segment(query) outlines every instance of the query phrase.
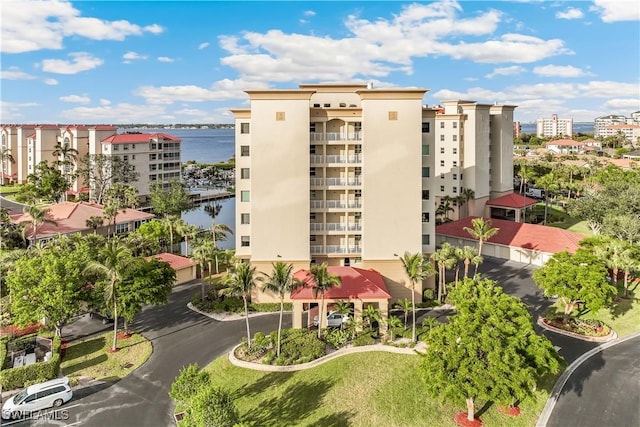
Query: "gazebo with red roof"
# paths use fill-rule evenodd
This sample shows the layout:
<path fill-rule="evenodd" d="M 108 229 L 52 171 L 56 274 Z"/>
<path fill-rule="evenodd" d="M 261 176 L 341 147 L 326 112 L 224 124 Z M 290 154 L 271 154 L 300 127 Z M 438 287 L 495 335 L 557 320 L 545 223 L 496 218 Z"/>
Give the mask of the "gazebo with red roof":
<path fill-rule="evenodd" d="M 378 271 L 371 269 L 366 270 L 361 268 L 340 266 L 328 266 L 328 272 L 341 278 L 341 284 L 325 292 L 324 297 L 326 306 L 341 301 L 345 301 L 353 304 L 355 319 L 361 318 L 363 309 L 366 305 L 377 304 L 383 321 L 382 324 L 386 324 L 386 320 L 388 313 L 388 303 L 391 296 L 387 289 L 382 276 Z M 322 295 L 314 296 L 315 282 L 309 270 L 299 270 L 293 276 L 302 281 L 305 285 L 290 294 L 293 305 L 293 328 L 303 328 L 303 315 L 305 311 L 310 309 L 312 304 L 320 304 Z M 320 327 L 326 326 L 326 319 L 322 319 Z M 309 320 L 307 324 L 312 324 Z"/>
<path fill-rule="evenodd" d="M 511 193 L 486 202 L 485 207 L 485 216 L 494 219 L 499 219 L 519 222 L 523 222 L 527 208 L 531 207 L 538 203 L 537 199 L 530 198 L 524 195 L 513 193 Z"/>

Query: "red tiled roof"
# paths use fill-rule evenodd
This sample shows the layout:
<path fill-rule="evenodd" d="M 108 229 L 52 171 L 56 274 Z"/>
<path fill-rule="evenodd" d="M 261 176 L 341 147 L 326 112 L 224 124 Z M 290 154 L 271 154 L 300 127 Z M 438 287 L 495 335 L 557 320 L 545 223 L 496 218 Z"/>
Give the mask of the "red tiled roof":
<path fill-rule="evenodd" d="M 632 129 L 636 128 L 640 128 L 640 125 L 634 124 L 613 124 L 615 125 L 610 125 L 605 128 L 608 129 L 625 129 L 629 128 Z"/>
<path fill-rule="evenodd" d="M 548 253 L 555 253 L 564 251 L 575 252 L 578 247 L 578 242 L 587 236 L 554 227 L 495 219 L 491 219 L 492 227 L 499 228 L 499 232 L 488 240 L 488 242 L 502 245 L 536 250 Z M 473 228 L 472 221 L 475 217 L 469 217 L 436 226 L 436 234 L 466 239 L 472 239 L 464 227 Z"/>
<path fill-rule="evenodd" d="M 517 194 L 511 193 L 486 202 L 486 205 L 492 206 L 514 208 L 521 208 L 531 206 L 539 202 L 533 198 L 529 198 L 524 195 Z"/>
<path fill-rule="evenodd" d="M 582 142 L 566 139 L 559 139 L 561 140 L 557 140 L 546 142 L 545 145 L 546 147 L 551 146 L 581 146 L 586 145 Z"/>
<path fill-rule="evenodd" d="M 32 134 L 27 136 L 28 139 L 32 139 L 36 137 L 36 133 L 34 133 Z"/>
<path fill-rule="evenodd" d="M 328 273 L 341 277 L 341 285 L 328 290 L 324 295 L 325 299 L 335 300 L 346 299 L 388 299 L 392 297 L 388 292 L 383 279 L 379 272 L 372 269 L 366 270 L 353 267 L 329 266 Z M 308 270 L 300 270 L 294 274 L 296 278 L 306 283 L 304 287 L 298 289 L 291 294 L 291 299 L 296 300 L 309 300 L 316 299 L 313 294 L 313 290 L 315 283 Z"/>
<path fill-rule="evenodd" d="M 49 206 L 46 218 L 55 221 L 57 225 L 46 223 L 39 226 L 38 231 L 38 237 L 54 236 L 60 233 L 64 234 L 87 230 L 86 220 L 93 216 L 103 216 L 103 206 L 96 204 L 84 202 L 75 203 L 73 202 L 63 202 Z M 118 212 L 115 220 L 116 224 L 121 223 L 126 223 L 137 220 L 143 220 L 153 218 L 153 214 L 143 212 L 132 209 L 127 209 Z M 30 221 L 31 217 L 27 214 L 16 212 L 11 212 L 11 222 L 18 223 L 25 221 Z"/>
<path fill-rule="evenodd" d="M 147 260 L 154 258 L 160 261 L 169 263 L 172 268 L 177 271 L 194 266 L 196 263 L 189 258 L 165 252 L 164 253 L 157 254 L 150 257 L 146 257 Z"/>
<path fill-rule="evenodd" d="M 104 139 L 100 142 L 105 143 L 117 144 L 124 143 L 149 143 L 150 139 L 159 140 L 180 141 L 180 139 L 176 137 L 163 133 L 125 133 L 121 134 L 116 134 Z"/>

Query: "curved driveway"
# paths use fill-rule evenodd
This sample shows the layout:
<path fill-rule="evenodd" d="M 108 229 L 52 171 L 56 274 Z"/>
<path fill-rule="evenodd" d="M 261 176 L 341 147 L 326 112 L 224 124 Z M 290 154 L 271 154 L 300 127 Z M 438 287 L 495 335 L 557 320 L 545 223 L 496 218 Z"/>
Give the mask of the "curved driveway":
<path fill-rule="evenodd" d="M 640 334 L 632 338 L 616 344 L 594 354 L 576 368 L 569 376 L 565 384 L 558 391 L 558 400 L 553 408 L 546 424 L 538 423 L 550 427 L 621 427 L 640 426 L 640 357 Z"/>
<path fill-rule="evenodd" d="M 73 425 L 104 427 L 114 426 L 131 427 L 151 426 L 156 427 L 175 425 L 173 414 L 174 405 L 168 395 L 171 384 L 181 368 L 194 362 L 204 366 L 230 350 L 246 333 L 244 320 L 219 322 L 189 310 L 186 305 L 199 288 L 197 283 L 178 287 L 172 293 L 166 306 L 147 307 L 137 318 L 134 329 L 150 339 L 154 347 L 153 355 L 142 367 L 118 382 L 97 384 L 74 391 L 74 399 L 60 409 L 68 409 L 70 419 L 63 421 L 47 420 L 46 425 Z M 269 332 L 277 328 L 278 314 L 250 319 L 252 333 L 260 331 Z M 290 318 L 286 321 L 285 327 L 290 327 Z M 45 425 L 31 421 L 32 425 Z"/>

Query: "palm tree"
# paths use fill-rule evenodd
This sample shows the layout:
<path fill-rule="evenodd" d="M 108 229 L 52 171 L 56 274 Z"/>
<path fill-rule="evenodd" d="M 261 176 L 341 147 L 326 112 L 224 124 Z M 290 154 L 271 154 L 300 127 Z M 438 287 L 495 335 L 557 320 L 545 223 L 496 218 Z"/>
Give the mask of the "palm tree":
<path fill-rule="evenodd" d="M 621 240 L 610 238 L 606 238 L 597 246 L 594 249 L 595 254 L 600 258 L 611 272 L 611 282 L 617 289 L 618 285 L 618 274 L 622 264 L 624 264 L 627 254 L 624 252 L 628 250 L 627 245 Z"/>
<path fill-rule="evenodd" d="M 632 271 L 636 270 L 640 270 L 640 253 L 632 246 L 627 244 L 627 248 L 620 254 L 619 266 L 623 269 L 624 273 L 624 297 L 628 299 L 628 290 L 629 278 Z"/>
<path fill-rule="evenodd" d="M 436 210 L 436 215 L 440 215 L 444 217 L 443 222 L 448 222 L 451 220 L 448 216 L 450 211 L 451 212 L 455 210 L 452 206 L 452 200 L 453 200 L 450 196 L 446 195 L 440 200 L 440 204 Z"/>
<path fill-rule="evenodd" d="M 462 192 L 460 196 L 461 197 L 460 204 L 460 211 L 462 208 L 462 206 L 467 206 L 466 210 L 465 211 L 465 217 L 469 216 L 468 209 L 468 203 L 470 200 L 475 198 L 475 193 L 473 189 L 469 188 L 463 188 Z"/>
<path fill-rule="evenodd" d="M 173 215 L 167 215 L 161 218 L 161 222 L 166 225 L 169 229 L 170 239 L 170 247 L 169 252 L 173 253 L 174 234 L 174 230 L 178 227 L 181 221 L 183 221 L 179 216 Z"/>
<path fill-rule="evenodd" d="M 332 309 L 334 312 L 339 314 L 343 316 L 347 315 L 351 315 L 353 310 L 351 304 L 347 301 L 340 300 L 333 304 Z M 344 329 L 344 323 L 341 323 L 340 328 L 340 329 Z"/>
<path fill-rule="evenodd" d="M 318 337 L 320 340 L 322 327 L 326 322 L 325 306 L 324 301 L 325 297 L 325 293 L 334 287 L 341 285 L 341 280 L 339 276 L 329 273 L 328 268 L 328 264 L 325 262 L 319 265 L 316 264 L 311 266 L 310 275 L 314 282 L 313 293 L 316 300 L 321 293 L 321 303 L 319 312 Z"/>
<path fill-rule="evenodd" d="M 224 224 L 218 224 L 212 219 L 211 231 L 214 245 L 217 250 L 217 243 L 220 239 L 220 241 L 226 241 L 227 238 L 227 234 L 233 234 L 232 229 L 228 225 Z M 215 257 L 216 273 L 219 273 L 218 257 L 216 252 Z"/>
<path fill-rule="evenodd" d="M 465 246 L 462 248 L 458 248 L 458 253 L 463 261 L 464 265 L 464 278 L 468 278 L 469 267 L 471 263 L 475 263 L 479 259 L 478 263 L 482 262 L 481 258 L 478 253 L 478 251 L 475 247 L 469 246 Z"/>
<path fill-rule="evenodd" d="M 0 169 L 1 167 L 0 173 L 1 185 L 5 185 L 5 162 L 15 163 L 15 160 L 11 153 L 11 149 L 10 148 L 6 148 L 4 149 L 0 148 Z"/>
<path fill-rule="evenodd" d="M 549 198 L 551 194 L 559 190 L 560 186 L 560 177 L 554 172 L 550 172 L 536 180 L 536 185 L 540 186 L 545 192 L 545 201 L 544 220 L 544 224 L 547 225 L 547 220 L 549 204 Z"/>
<path fill-rule="evenodd" d="M 243 300 L 244 306 L 247 335 L 247 345 L 250 350 L 251 348 L 251 339 L 249 323 L 248 308 L 248 301 L 251 295 L 252 290 L 261 279 L 262 278 L 256 276 L 256 267 L 252 267 L 248 262 L 240 262 L 235 265 L 230 274 L 229 273 L 223 282 L 229 287 L 221 290 L 221 293 L 225 295 L 236 296 L 241 296 Z"/>
<path fill-rule="evenodd" d="M 393 316 L 389 316 L 387 323 L 388 328 L 391 335 L 391 341 L 394 341 L 395 337 L 395 330 L 403 325 L 401 320 L 397 317 Z M 405 329 L 406 327 L 406 320 L 405 322 Z"/>
<path fill-rule="evenodd" d="M 94 234 L 98 233 L 97 232 L 97 228 L 102 226 L 104 223 L 104 218 L 101 216 L 90 216 L 85 222 L 86 226 L 93 229 Z"/>
<path fill-rule="evenodd" d="M 363 320 L 365 320 L 368 327 L 371 332 L 373 332 L 373 325 L 374 321 L 380 322 L 381 320 L 380 310 L 369 303 L 366 307 L 362 313 Z"/>
<path fill-rule="evenodd" d="M 454 267 L 457 262 L 454 249 L 448 242 L 443 242 L 440 248 L 431 254 L 431 258 L 436 264 L 438 268 L 439 283 L 438 290 L 438 301 L 442 301 L 442 295 L 446 293 L 446 270 Z"/>
<path fill-rule="evenodd" d="M 53 155 L 59 158 L 57 163 L 63 166 L 63 172 L 65 179 L 67 183 L 71 184 L 70 179 L 70 175 L 69 166 L 75 164 L 77 160 L 78 152 L 76 149 L 70 146 L 69 142 L 62 143 L 58 142 L 54 147 Z M 66 191 L 65 193 L 65 199 L 66 197 Z"/>
<path fill-rule="evenodd" d="M 481 256 L 483 243 L 491 237 L 495 235 L 499 232 L 499 228 L 492 228 L 491 220 L 480 217 L 472 219 L 472 224 L 473 228 L 465 227 L 464 226 L 464 230 L 468 232 L 474 239 L 478 240 L 478 255 Z"/>
<path fill-rule="evenodd" d="M 406 298 L 402 300 L 398 300 L 397 304 L 396 305 L 403 311 L 404 315 L 404 328 L 406 329 L 407 325 L 407 321 L 409 312 L 413 310 L 413 305 L 411 301 Z"/>
<path fill-rule="evenodd" d="M 40 225 L 47 224 L 51 224 L 57 227 L 57 222 L 47 217 L 49 212 L 49 208 L 41 208 L 34 204 L 24 205 L 23 212 L 31 218 L 20 222 L 21 223 L 27 224 L 27 223 L 31 225 L 31 243 L 34 244 L 37 239 L 37 232 Z M 27 229 L 25 228 L 25 234 Z"/>
<path fill-rule="evenodd" d="M 201 244 L 196 246 L 193 251 L 190 255 L 193 260 L 200 265 L 201 277 L 201 300 L 204 301 L 206 296 L 205 287 L 205 270 L 208 258 L 209 260 L 207 245 L 205 245 L 203 241 Z"/>
<path fill-rule="evenodd" d="M 416 286 L 418 282 L 421 282 L 428 277 L 434 274 L 433 268 L 432 264 L 425 259 L 422 253 L 411 254 L 407 250 L 400 259 L 412 286 L 412 290 L 411 294 L 412 298 L 411 302 L 412 306 L 412 341 L 416 342 L 416 325 L 415 321 L 416 309 L 415 298 Z"/>
<path fill-rule="evenodd" d="M 182 220 L 177 223 L 176 232 L 181 235 L 185 238 L 185 255 L 189 255 L 189 243 L 190 239 L 194 239 L 198 233 L 200 229 L 196 226 L 187 223 Z"/>
<path fill-rule="evenodd" d="M 118 289 L 125 272 L 131 260 L 131 253 L 120 239 L 114 238 L 107 242 L 100 252 L 102 260 L 98 261 L 94 260 L 90 261 L 85 269 L 85 273 L 95 273 L 105 278 L 108 282 L 104 297 L 107 306 L 111 306 L 113 310 L 114 328 L 113 342 L 111 352 L 117 351 L 118 307 Z"/>
<path fill-rule="evenodd" d="M 277 336 L 277 344 L 276 355 L 280 356 L 281 333 L 284 308 L 284 297 L 303 285 L 302 282 L 293 276 L 293 265 L 279 261 L 273 264 L 273 273 L 270 275 L 266 275 L 266 280 L 262 288 L 263 291 L 270 291 L 278 295 L 280 302 L 280 312 Z"/>

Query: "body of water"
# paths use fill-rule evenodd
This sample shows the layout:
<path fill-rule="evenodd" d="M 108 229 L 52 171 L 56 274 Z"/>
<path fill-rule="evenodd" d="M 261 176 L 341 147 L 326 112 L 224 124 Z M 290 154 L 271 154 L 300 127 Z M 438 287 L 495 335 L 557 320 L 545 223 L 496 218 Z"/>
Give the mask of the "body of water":
<path fill-rule="evenodd" d="M 574 134 L 581 133 L 594 133 L 594 123 L 586 122 L 574 122 L 573 126 L 573 130 Z M 536 134 L 537 129 L 536 128 L 536 123 L 521 123 L 521 132 L 529 134 Z"/>
<path fill-rule="evenodd" d="M 213 218 L 212 217 L 215 213 L 215 222 L 218 224 L 226 224 L 235 232 L 235 197 L 218 201 L 213 201 L 201 204 L 196 209 L 182 214 L 182 219 L 187 223 L 210 230 Z M 223 249 L 235 249 L 235 234 L 229 236 L 227 241 L 218 242 L 218 246 Z"/>

